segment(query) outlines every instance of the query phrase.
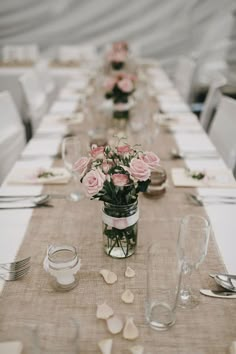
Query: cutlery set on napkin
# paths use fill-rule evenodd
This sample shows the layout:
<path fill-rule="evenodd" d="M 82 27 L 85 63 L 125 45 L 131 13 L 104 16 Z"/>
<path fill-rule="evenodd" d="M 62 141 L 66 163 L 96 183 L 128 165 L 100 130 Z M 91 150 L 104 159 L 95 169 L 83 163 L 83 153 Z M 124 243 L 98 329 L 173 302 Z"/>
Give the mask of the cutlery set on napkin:
<path fill-rule="evenodd" d="M 49 204 L 50 199 L 51 201 L 51 196 L 44 194 L 46 195 L 41 194 L 43 195 L 33 196 L 4 196 L 0 195 L 0 209 L 24 209 L 28 208 L 47 207 L 51 207 L 53 206 Z"/>
<path fill-rule="evenodd" d="M 223 273 L 217 273 L 215 274 L 209 274 L 222 289 L 220 290 L 200 289 L 200 293 L 204 295 L 216 298 L 229 299 L 236 299 L 236 275 L 229 274 Z"/>
<path fill-rule="evenodd" d="M 210 188 L 208 187 L 221 188 L 236 188 L 236 182 L 232 173 L 230 170 L 226 168 L 222 169 L 192 170 L 184 168 L 173 168 L 171 172 L 173 182 L 176 187 L 205 187 Z"/>
<path fill-rule="evenodd" d="M 64 168 L 46 168 L 40 167 L 36 169 L 34 168 L 15 168 L 9 176 L 7 180 L 8 184 L 66 184 L 70 181 L 71 176 L 68 171 Z"/>

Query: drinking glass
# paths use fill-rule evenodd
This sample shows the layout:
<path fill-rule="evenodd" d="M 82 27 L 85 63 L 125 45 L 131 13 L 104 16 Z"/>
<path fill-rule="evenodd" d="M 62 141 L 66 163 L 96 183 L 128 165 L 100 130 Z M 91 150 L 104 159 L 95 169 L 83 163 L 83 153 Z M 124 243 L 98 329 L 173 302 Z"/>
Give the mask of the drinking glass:
<path fill-rule="evenodd" d="M 146 318 L 149 325 L 152 329 L 159 330 L 167 330 L 176 322 L 176 310 L 178 298 L 180 279 L 181 273 L 176 252 L 176 242 L 174 242 L 170 245 L 166 242 L 165 237 L 169 238 L 170 233 L 166 235 L 164 228 L 162 228 L 163 232 L 163 237 L 160 237 L 159 241 L 151 245 L 148 250 L 147 259 L 148 266 L 147 271 L 147 286 L 146 309 Z"/>
<path fill-rule="evenodd" d="M 51 283 L 53 287 L 56 291 L 68 291 L 74 288 L 78 283 L 79 272 L 81 263 L 76 249 L 74 246 L 66 245 L 50 245 L 47 250 L 47 254 L 44 260 L 44 268 L 46 272 L 50 274 L 51 278 Z"/>
<path fill-rule="evenodd" d="M 68 199 L 75 202 L 79 201 L 84 197 L 82 192 L 80 191 L 79 190 L 79 182 L 77 173 L 73 170 L 73 167 L 75 163 L 82 155 L 83 146 L 82 145 L 82 141 L 78 138 L 80 137 L 74 136 L 76 137 L 68 137 L 63 139 L 62 146 L 62 156 L 64 163 L 65 167 L 71 174 L 73 178 L 75 187 L 74 186 L 75 190 L 70 193 L 68 197 Z"/>
<path fill-rule="evenodd" d="M 38 354 L 38 353 L 35 347 L 36 337 L 36 327 L 34 323 L 30 321 L 17 319 L 13 322 L 9 323 L 5 320 L 4 326 L 0 330 L 0 343 L 5 343 L 6 348 L 0 350 L 1 353 L 5 353 L 5 351 L 8 353 L 14 352 L 28 354 Z"/>
<path fill-rule="evenodd" d="M 183 218 L 180 225 L 178 241 L 177 246 L 177 252 L 182 271 L 182 279 L 178 305 L 185 308 L 192 308 L 198 305 L 199 301 L 199 289 L 193 289 L 191 285 L 191 276 L 194 270 L 196 270 L 203 261 L 207 253 L 208 244 L 210 232 L 210 225 L 208 220 L 203 217 L 195 215 L 188 215 Z"/>
<path fill-rule="evenodd" d="M 65 318 L 64 317 L 59 320 L 48 321 L 39 323 L 36 326 L 36 337 L 35 335 L 36 343 L 35 342 L 36 349 L 35 354 L 69 354 L 79 354 L 79 323 L 75 319 Z"/>

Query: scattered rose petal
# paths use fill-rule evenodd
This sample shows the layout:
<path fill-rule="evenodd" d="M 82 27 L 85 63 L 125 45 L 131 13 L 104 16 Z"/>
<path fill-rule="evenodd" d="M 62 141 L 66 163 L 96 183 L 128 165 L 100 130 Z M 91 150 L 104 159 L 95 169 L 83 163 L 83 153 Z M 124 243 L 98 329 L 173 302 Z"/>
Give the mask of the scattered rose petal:
<path fill-rule="evenodd" d="M 133 303 L 134 299 L 134 295 L 131 291 L 131 290 L 128 289 L 124 291 L 121 297 L 122 301 L 126 303 Z"/>
<path fill-rule="evenodd" d="M 144 352 L 144 347 L 140 345 L 135 345 L 137 346 L 134 346 L 130 348 L 129 347 L 129 351 L 133 354 L 143 354 Z"/>
<path fill-rule="evenodd" d="M 123 328 L 123 322 L 118 316 L 114 316 L 107 319 L 107 325 L 108 329 L 112 334 L 116 334 L 120 332 Z"/>
<path fill-rule="evenodd" d="M 138 329 L 134 323 L 134 322 L 132 317 L 128 318 L 127 318 L 123 331 L 123 336 L 125 339 L 132 340 L 136 339 L 139 335 L 139 333 Z"/>
<path fill-rule="evenodd" d="M 102 269 L 100 272 L 100 273 L 103 277 L 106 283 L 109 284 L 114 284 L 117 280 L 117 275 L 113 272 L 110 271 L 106 269 Z"/>
<path fill-rule="evenodd" d="M 113 311 L 111 307 L 104 302 L 103 304 L 99 305 L 97 305 L 97 310 L 96 317 L 99 319 L 103 319 L 105 320 L 112 316 L 114 312 Z"/>
<path fill-rule="evenodd" d="M 125 272 L 125 276 L 131 278 L 135 276 L 136 274 L 134 270 L 130 267 L 128 266 Z"/>
<path fill-rule="evenodd" d="M 102 354 L 111 354 L 112 347 L 113 341 L 112 339 L 105 339 L 98 342 L 98 346 Z"/>

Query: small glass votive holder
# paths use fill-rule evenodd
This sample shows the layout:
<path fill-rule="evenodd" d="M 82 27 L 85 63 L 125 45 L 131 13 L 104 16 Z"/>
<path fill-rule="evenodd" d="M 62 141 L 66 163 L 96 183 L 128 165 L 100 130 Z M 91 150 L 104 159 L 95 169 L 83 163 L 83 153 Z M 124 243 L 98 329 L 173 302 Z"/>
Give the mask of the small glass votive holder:
<path fill-rule="evenodd" d="M 78 283 L 79 272 L 81 264 L 81 262 L 78 256 L 76 248 L 74 246 L 64 245 L 60 245 L 58 246 L 54 245 L 50 245 L 47 250 L 47 254 L 44 260 L 44 268 L 47 273 L 51 276 L 51 283 L 53 287 L 56 291 L 68 291 L 74 288 Z"/>
<path fill-rule="evenodd" d="M 143 194 L 149 197 L 155 197 L 157 198 L 163 195 L 166 191 L 167 179 L 167 175 L 165 169 L 160 166 L 155 169 L 155 170 L 151 172 L 151 178 L 150 176 L 151 181 L 145 193 Z"/>
<path fill-rule="evenodd" d="M 108 143 L 107 138 L 107 134 L 106 129 L 102 128 L 96 128 L 88 131 L 89 141 L 90 147 L 94 144 L 96 144 L 98 146 L 106 146 Z"/>

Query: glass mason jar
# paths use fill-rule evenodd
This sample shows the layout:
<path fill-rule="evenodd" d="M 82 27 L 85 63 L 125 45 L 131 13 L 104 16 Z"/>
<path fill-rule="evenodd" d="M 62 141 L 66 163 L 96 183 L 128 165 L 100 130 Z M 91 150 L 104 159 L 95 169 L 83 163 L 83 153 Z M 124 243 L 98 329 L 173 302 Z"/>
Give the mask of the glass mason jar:
<path fill-rule="evenodd" d="M 104 249 L 106 254 L 112 257 L 117 258 L 126 258 L 132 255 L 135 251 L 137 243 L 138 227 L 139 212 L 138 207 L 138 200 L 133 203 L 128 205 L 116 205 L 105 202 L 104 205 L 102 218 L 103 222 L 103 235 Z"/>
<path fill-rule="evenodd" d="M 74 288 L 78 283 L 78 278 L 80 266 L 80 260 L 78 257 L 77 251 L 75 247 L 66 245 L 54 246 L 56 245 L 50 245 L 47 250 L 47 254 L 44 260 L 44 267 L 45 271 L 51 275 L 51 283 L 53 288 L 58 291 L 68 291 Z"/>

